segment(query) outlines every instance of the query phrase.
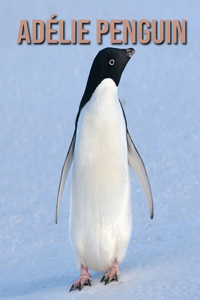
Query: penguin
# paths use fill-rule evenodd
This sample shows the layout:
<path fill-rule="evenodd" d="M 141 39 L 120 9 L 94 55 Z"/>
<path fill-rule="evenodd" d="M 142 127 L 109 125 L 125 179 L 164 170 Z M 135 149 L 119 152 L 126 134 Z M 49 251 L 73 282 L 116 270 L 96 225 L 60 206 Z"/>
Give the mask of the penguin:
<path fill-rule="evenodd" d="M 131 200 L 131 190 L 129 166 L 133 169 L 143 190 L 148 206 L 151 218 L 153 218 L 153 201 L 151 189 L 145 166 L 131 138 L 128 128 L 125 113 L 118 97 L 118 88 L 121 76 L 126 65 L 135 52 L 134 48 L 122 49 L 108 47 L 100 51 L 96 56 L 91 67 L 85 90 L 79 108 L 75 122 L 75 129 L 62 170 L 56 206 L 56 224 L 57 222 L 60 203 L 67 175 L 73 161 L 70 203 L 69 232 L 71 245 L 74 253 L 76 264 L 80 272 L 80 277 L 71 287 L 70 291 L 77 289 L 81 290 L 84 285 L 91 285 L 92 279 L 88 270 L 106 272 L 100 280 L 106 284 L 113 280 L 118 281 L 119 273 L 119 265 L 124 259 L 131 235 L 132 227 Z"/>

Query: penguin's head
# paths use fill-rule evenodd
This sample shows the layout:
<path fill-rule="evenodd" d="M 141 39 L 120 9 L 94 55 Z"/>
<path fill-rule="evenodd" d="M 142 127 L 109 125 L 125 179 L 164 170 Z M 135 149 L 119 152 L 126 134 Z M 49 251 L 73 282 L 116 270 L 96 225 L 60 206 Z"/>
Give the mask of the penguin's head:
<path fill-rule="evenodd" d="M 90 99 L 95 90 L 102 81 L 107 78 L 111 78 L 115 83 L 118 87 L 120 80 L 121 76 L 126 65 L 132 56 L 135 52 L 134 48 L 122 49 L 108 47 L 100 51 L 95 58 L 92 65 L 89 75 L 84 93 L 80 104 L 79 109 L 76 120 L 76 127 L 78 121 L 81 110 L 84 106 Z"/>
<path fill-rule="evenodd" d="M 88 83 L 90 79 L 91 81 L 96 83 L 96 86 L 101 83 L 101 81 L 107 78 L 112 78 L 115 83 L 118 87 L 121 76 L 126 65 L 132 56 L 135 52 L 134 48 L 122 49 L 108 47 L 100 51 L 99 52 L 95 58 L 92 65 L 89 76 L 88 81 Z"/>

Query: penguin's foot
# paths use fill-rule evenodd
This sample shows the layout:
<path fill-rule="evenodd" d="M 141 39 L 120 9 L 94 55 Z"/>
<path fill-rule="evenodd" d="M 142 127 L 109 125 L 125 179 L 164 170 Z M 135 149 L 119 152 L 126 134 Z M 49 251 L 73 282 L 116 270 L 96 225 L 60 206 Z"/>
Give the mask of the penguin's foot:
<path fill-rule="evenodd" d="M 105 285 L 109 283 L 114 280 L 118 281 L 119 271 L 119 265 L 116 259 L 115 260 L 112 266 L 108 272 L 103 276 L 100 282 L 105 282 Z"/>
<path fill-rule="evenodd" d="M 70 293 L 73 289 L 74 290 L 78 288 L 80 292 L 81 290 L 82 289 L 84 285 L 88 285 L 91 286 L 91 282 L 92 282 L 91 276 L 88 272 L 88 268 L 87 268 L 82 265 L 81 266 L 81 273 L 79 279 L 71 286 Z"/>

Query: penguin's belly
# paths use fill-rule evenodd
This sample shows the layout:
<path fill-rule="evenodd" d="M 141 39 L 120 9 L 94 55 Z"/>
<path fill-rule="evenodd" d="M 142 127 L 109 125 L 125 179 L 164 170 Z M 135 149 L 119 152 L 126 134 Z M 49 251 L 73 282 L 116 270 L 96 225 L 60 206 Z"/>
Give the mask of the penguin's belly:
<path fill-rule="evenodd" d="M 116 88 L 111 79 L 106 79 L 104 83 L 104 92 L 106 83 L 111 89 L 111 94 L 108 93 L 108 88 L 106 95 L 100 90 L 95 91 L 92 99 L 85 106 L 82 110 L 77 130 L 72 178 L 71 200 L 70 223 L 70 237 L 76 260 L 78 267 L 82 264 L 93 270 L 102 271 L 109 269 L 116 257 L 119 263 L 124 259 L 131 232 L 131 214 L 130 191 L 130 184 L 127 153 L 126 130 L 125 123 L 122 111 L 117 97 Z"/>

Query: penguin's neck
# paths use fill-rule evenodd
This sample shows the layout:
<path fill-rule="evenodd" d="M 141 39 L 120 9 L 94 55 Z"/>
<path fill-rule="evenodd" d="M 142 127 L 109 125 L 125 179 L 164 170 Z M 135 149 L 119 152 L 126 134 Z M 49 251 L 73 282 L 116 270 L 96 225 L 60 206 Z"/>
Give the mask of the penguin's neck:
<path fill-rule="evenodd" d="M 112 79 L 108 78 L 106 78 L 101 82 L 95 90 L 90 100 L 91 105 L 95 105 L 105 107 L 106 105 L 108 108 L 111 104 L 111 106 L 117 101 L 118 103 L 118 98 L 117 87 L 115 83 Z"/>
<path fill-rule="evenodd" d="M 117 87 L 113 80 L 108 78 L 102 81 L 95 90 L 90 100 L 86 104 L 83 108 L 81 113 L 82 117 L 86 120 L 89 125 L 89 120 L 92 122 L 89 126 L 93 126 L 92 124 L 102 124 L 100 126 L 103 128 L 109 124 L 113 124 L 117 125 L 122 116 L 122 112 L 119 100 L 118 98 Z"/>
<path fill-rule="evenodd" d="M 107 79 L 102 80 L 98 86 L 91 92 L 91 89 L 86 88 L 86 90 L 81 101 L 75 123 L 75 128 L 77 128 L 77 126 L 79 118 L 81 111 L 84 107 L 84 106 L 89 104 L 90 102 L 91 104 L 91 100 L 98 100 L 98 98 L 100 103 L 100 99 L 109 99 L 107 98 L 113 99 L 115 98 L 119 102 L 118 100 L 117 87 L 114 81 L 110 78 L 105 78 Z"/>

